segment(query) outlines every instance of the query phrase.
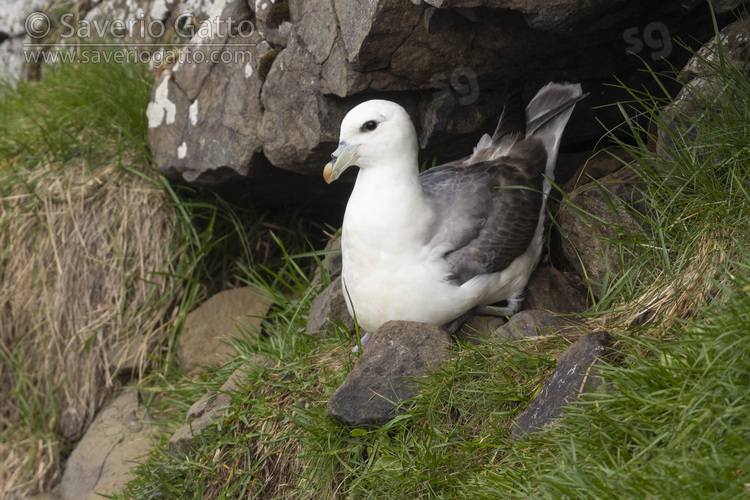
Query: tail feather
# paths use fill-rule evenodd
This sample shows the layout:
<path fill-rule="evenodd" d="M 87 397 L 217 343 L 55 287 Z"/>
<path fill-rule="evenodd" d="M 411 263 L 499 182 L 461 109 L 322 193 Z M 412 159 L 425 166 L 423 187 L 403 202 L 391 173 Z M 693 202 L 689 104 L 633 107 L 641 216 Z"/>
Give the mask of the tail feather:
<path fill-rule="evenodd" d="M 526 108 L 527 120 L 527 134 L 542 139 L 548 156 L 545 174 L 551 179 L 554 179 L 554 168 L 562 134 L 576 103 L 588 95 L 582 93 L 581 84 L 568 84 L 550 83 L 540 90 Z"/>
<path fill-rule="evenodd" d="M 497 126 L 492 136 L 485 134 L 481 137 L 470 158 L 470 163 L 492 160 L 507 154 L 518 139 L 523 139 L 526 133 L 527 122 L 523 99 L 518 93 L 514 93 L 507 97 Z"/>
<path fill-rule="evenodd" d="M 491 160 L 509 154 L 510 150 L 518 140 L 533 136 L 539 138 L 543 143 L 548 156 L 545 173 L 550 179 L 554 179 L 554 168 L 562 134 L 576 103 L 588 95 L 582 93 L 581 84 L 556 83 L 552 82 L 541 89 L 525 109 L 522 98 L 516 93 L 510 95 L 506 100 L 503 111 L 493 136 L 483 135 L 469 159 L 470 163 Z M 549 191 L 549 183 L 545 180 L 545 194 Z"/>
<path fill-rule="evenodd" d="M 540 121 L 544 121 L 544 115 L 555 114 L 568 107 L 576 103 L 584 97 L 580 84 L 559 83 L 551 82 L 537 92 L 535 96 L 526 108 L 527 121 L 530 127 L 535 125 L 538 127 Z"/>
<path fill-rule="evenodd" d="M 498 142 L 504 137 L 508 135 L 515 134 L 522 138 L 526 136 L 527 124 L 527 113 L 524 107 L 524 101 L 519 93 L 513 93 L 508 96 L 505 101 L 503 110 L 496 129 L 492 137 L 492 142 Z"/>

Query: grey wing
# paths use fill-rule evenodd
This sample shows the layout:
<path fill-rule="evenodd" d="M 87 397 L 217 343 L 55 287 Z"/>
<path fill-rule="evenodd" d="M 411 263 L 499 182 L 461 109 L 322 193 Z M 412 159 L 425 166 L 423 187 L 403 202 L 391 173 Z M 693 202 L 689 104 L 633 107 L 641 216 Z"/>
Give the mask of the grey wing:
<path fill-rule="evenodd" d="M 515 258 L 524 253 L 530 244 L 537 226 L 543 201 L 542 194 L 543 175 L 546 154 L 540 141 L 529 139 L 515 144 L 511 155 L 492 160 L 475 163 L 455 162 L 428 170 L 421 177 L 424 192 L 436 215 L 435 225 L 431 234 L 430 246 L 445 248 L 444 258 L 452 271 L 448 278 L 462 284 L 478 275 L 500 271 L 509 265 Z"/>

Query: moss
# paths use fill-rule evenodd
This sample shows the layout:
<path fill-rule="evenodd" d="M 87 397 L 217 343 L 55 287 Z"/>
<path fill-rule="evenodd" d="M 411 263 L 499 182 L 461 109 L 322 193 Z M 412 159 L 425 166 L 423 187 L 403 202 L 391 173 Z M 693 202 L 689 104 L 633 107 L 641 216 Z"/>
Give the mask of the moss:
<path fill-rule="evenodd" d="M 260 58 L 258 65 L 258 76 L 260 80 L 264 81 L 266 78 L 271 68 L 274 61 L 279 54 L 280 50 L 275 49 L 270 51 Z"/>
<path fill-rule="evenodd" d="M 276 29 L 284 22 L 290 20 L 290 15 L 288 1 L 284 0 L 283 1 L 274 3 L 270 9 L 266 21 L 266 26 L 272 29 Z"/>

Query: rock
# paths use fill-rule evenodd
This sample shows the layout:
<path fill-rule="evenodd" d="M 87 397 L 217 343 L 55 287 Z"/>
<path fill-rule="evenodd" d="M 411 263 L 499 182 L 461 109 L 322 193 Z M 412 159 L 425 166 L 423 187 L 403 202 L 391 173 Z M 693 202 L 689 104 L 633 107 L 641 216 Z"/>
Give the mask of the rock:
<path fill-rule="evenodd" d="M 99 499 L 103 495 L 116 493 L 132 479 L 130 473 L 137 465 L 134 461 L 138 459 L 145 459 L 145 455 L 152 449 L 152 432 L 154 428 L 138 399 L 137 391 L 125 390 L 100 412 L 73 451 L 68 459 L 61 483 L 55 493 L 63 500 Z"/>
<path fill-rule="evenodd" d="M 262 317 L 266 315 L 271 303 L 270 299 L 264 296 L 262 290 L 249 286 L 220 292 L 207 300 L 187 316 L 179 341 L 177 356 L 180 368 L 189 373 L 197 370 L 203 366 L 222 364 L 235 351 L 222 340 L 239 335 L 238 326 L 245 334 L 256 334 L 260 332 Z"/>
<path fill-rule="evenodd" d="M 42 12 L 48 9 L 54 0 L 5 0 L 0 7 L 0 33 L 3 39 L 22 37 L 27 35 L 27 19 L 29 15 L 35 12 Z M 28 27 L 35 36 L 41 34 L 43 29 L 48 27 L 41 16 L 37 22 L 34 18 L 29 20 Z"/>
<path fill-rule="evenodd" d="M 120 39 L 130 42 L 138 40 L 143 35 L 140 41 L 153 42 L 159 37 L 154 37 L 151 33 L 159 35 L 159 31 L 155 24 L 149 32 L 149 24 L 153 21 L 160 21 L 165 25 L 164 36 L 171 34 L 174 30 L 174 24 L 179 16 L 189 13 L 192 21 L 198 22 L 207 19 L 211 16 L 214 0 L 96 0 L 88 2 L 79 1 L 78 6 L 85 14 L 85 19 L 91 21 L 97 21 L 101 23 L 109 18 L 111 24 L 113 20 L 118 19 L 128 22 L 139 21 L 143 23 L 143 31 L 140 23 L 133 23 L 133 29 L 126 32 Z M 189 28 L 183 28 L 187 34 Z M 95 32 L 91 36 L 98 36 Z"/>
<path fill-rule="evenodd" d="M 568 332 L 576 328 L 576 322 L 543 310 L 522 310 L 509 318 L 488 316 L 475 316 L 462 325 L 456 335 L 460 341 L 472 343 L 476 345 L 489 340 L 500 342 L 507 342 L 542 336 L 546 336 Z"/>
<path fill-rule="evenodd" d="M 340 276 L 334 279 L 329 286 L 324 289 L 311 303 L 306 328 L 306 333 L 317 338 L 321 338 L 330 334 L 335 328 L 334 323 L 344 324 L 342 325 L 350 331 L 355 331 L 355 326 L 354 321 L 347 308 L 342 288 L 342 281 Z"/>
<path fill-rule="evenodd" d="M 745 0 L 712 0 L 711 4 L 714 10 L 719 13 L 727 12 L 736 8 L 745 3 Z"/>
<path fill-rule="evenodd" d="M 645 2 L 560 0 L 550 3 L 527 0 L 430 0 L 426 3 L 380 0 L 364 4 L 350 0 L 271 1 L 235 2 L 216 1 L 211 17 L 220 20 L 251 20 L 258 29 L 252 34 L 251 63 L 243 65 L 179 64 L 156 80 L 150 111 L 149 141 L 160 169 L 171 177 L 199 184 L 215 184 L 246 177 L 254 198 L 265 190 L 283 194 L 286 202 L 319 195 L 319 183 L 290 182 L 288 178 L 268 174 L 273 169 L 319 178 L 321 169 L 337 145 L 340 121 L 349 109 L 366 98 L 387 98 L 401 103 L 414 119 L 425 158 L 450 161 L 468 153 L 483 132 L 492 131 L 507 93 L 518 89 L 528 98 L 550 80 L 582 81 L 590 96 L 585 107 L 577 107 L 563 143 L 587 143 L 602 135 L 597 119 L 609 127 L 622 121 L 618 109 L 598 106 L 618 99 L 605 84 L 614 75 L 633 87 L 641 84 L 640 59 L 631 55 L 653 56 L 657 51 L 645 46 L 643 27 L 653 24 L 653 7 Z M 690 12 L 696 6 L 660 5 L 659 18 L 670 19 L 669 40 L 685 33 L 694 38 L 710 31 L 709 12 Z M 232 51 L 240 50 L 235 39 L 209 39 Z M 189 50 L 206 54 L 199 37 Z M 670 62 L 680 64 L 683 52 L 670 53 Z"/>
<path fill-rule="evenodd" d="M 508 319 L 503 316 L 488 316 L 478 315 L 472 317 L 462 325 L 455 334 L 456 338 L 461 342 L 472 343 L 470 344 L 479 345 L 485 342 L 497 334 L 498 329 L 507 323 Z"/>
<path fill-rule="evenodd" d="M 226 2 L 221 10 L 213 13 L 210 22 L 217 28 L 204 31 L 199 28 L 188 46 L 181 49 L 178 62 L 170 69 L 165 69 L 157 79 L 147 111 L 148 121 L 148 141 L 155 160 L 165 176 L 201 185 L 214 185 L 249 176 L 263 176 L 271 167 L 261 153 L 262 145 L 257 133 L 257 125 L 261 118 L 260 97 L 262 82 L 258 77 L 258 46 L 263 39 L 253 29 L 243 33 L 244 26 L 250 26 L 251 13 L 246 2 Z"/>
<path fill-rule="evenodd" d="M 292 26 L 290 22 L 290 6 L 288 1 L 284 0 L 280 1 L 264 0 L 249 2 L 252 8 L 254 4 L 255 19 L 256 27 L 263 39 L 278 47 L 282 48 L 287 45 Z"/>
<path fill-rule="evenodd" d="M 425 376 L 442 361 L 448 358 L 450 347 L 450 335 L 444 330 L 434 325 L 402 321 L 390 321 L 378 328 L 356 364 L 343 383 L 328 400 L 327 415 L 351 427 L 382 426 L 403 410 L 396 410 L 397 405 L 416 395 L 417 385 L 414 380 Z"/>
<path fill-rule="evenodd" d="M 295 35 L 304 42 L 305 49 L 311 56 L 316 65 L 322 65 L 330 55 L 338 33 L 336 24 L 329 22 L 335 18 L 333 0 L 306 0 L 304 1 L 292 1 L 289 5 L 289 12 L 292 23 L 295 27 Z"/>
<path fill-rule="evenodd" d="M 211 424 L 216 421 L 216 419 L 225 415 L 225 411 L 231 401 L 231 395 L 214 391 L 210 391 L 199 400 L 191 406 L 187 416 L 187 423 L 178 429 L 171 437 L 169 441 L 169 449 L 172 454 L 185 454 L 195 449 L 196 445 L 195 438 L 201 435 L 204 429 Z"/>
<path fill-rule="evenodd" d="M 513 340 L 518 340 L 536 337 L 553 335 L 570 330 L 574 328 L 574 322 L 546 311 L 538 310 L 527 310 L 518 312 L 509 318 L 508 322 L 498 329 L 492 338 L 502 341 Z"/>
<path fill-rule="evenodd" d="M 563 273 L 551 266 L 539 266 L 532 275 L 527 285 L 527 291 L 522 306 L 526 310 L 541 309 L 560 314 L 567 314 L 580 313 L 588 308 L 586 288 L 580 277 L 572 273 Z"/>
<path fill-rule="evenodd" d="M 620 148 L 607 151 L 600 151 L 593 155 L 581 164 L 573 176 L 563 187 L 563 191 L 569 194 L 579 187 L 612 174 L 627 164 L 633 161 L 632 156 Z"/>
<path fill-rule="evenodd" d="M 693 151 L 701 141 L 698 137 L 702 130 L 701 123 L 713 119 L 714 100 L 727 98 L 721 76 L 716 75 L 720 64 L 716 37 L 712 37 L 687 63 L 677 79 L 685 83 L 673 103 L 665 108 L 660 118 L 660 125 L 658 129 L 657 154 L 667 162 L 675 158 L 683 155 L 683 151 L 687 146 Z M 746 72 L 748 68 L 748 52 L 750 48 L 750 23 L 745 19 L 734 22 L 720 31 L 722 59 L 727 66 Z"/>
<path fill-rule="evenodd" d="M 598 17 L 605 12 L 619 9 L 620 5 L 627 3 L 622 0 L 613 1 L 599 0 L 584 2 L 577 0 L 566 0 L 551 2 L 540 2 L 536 0 L 424 0 L 424 2 L 438 8 L 471 8 L 481 6 L 516 10 L 523 13 L 528 24 L 535 29 L 547 31 L 555 31 L 563 33 L 569 32 L 574 28 L 586 28 L 582 21 L 588 23 L 588 19 L 592 17 Z"/>
<path fill-rule="evenodd" d="M 498 106 L 499 98 L 492 92 L 479 93 L 477 89 L 472 97 L 471 90 L 472 81 L 476 82 L 476 77 L 470 69 L 453 71 L 452 75 L 463 75 L 467 80 L 464 84 L 465 96 L 447 92 L 438 93 L 429 101 L 422 104 L 419 109 L 420 130 L 419 141 L 421 147 L 425 147 L 430 144 L 442 144 L 434 150 L 438 158 L 449 157 L 463 157 L 476 144 L 476 138 L 477 124 L 483 124 L 480 129 L 487 132 L 492 132 L 503 109 Z M 471 103 L 461 103 L 465 98 L 471 100 Z"/>
<path fill-rule="evenodd" d="M 532 401 L 516 420 L 516 424 L 511 431 L 512 438 L 518 438 L 541 429 L 560 417 L 563 413 L 561 408 L 572 404 L 584 390 L 594 390 L 600 386 L 601 382 L 599 378 L 591 374 L 592 367 L 602 362 L 601 358 L 606 352 L 612 340 L 606 331 L 600 331 L 585 336 L 570 346 L 559 358 L 555 370 L 545 382 L 537 397 Z"/>
<path fill-rule="evenodd" d="M 218 391 L 210 391 L 190 407 L 186 416 L 186 423 L 173 434 L 169 441 L 169 448 L 172 453 L 179 454 L 187 453 L 195 449 L 196 445 L 195 438 L 201 435 L 204 429 L 226 414 L 226 409 L 231 401 L 231 392 L 240 390 L 240 380 L 246 377 L 246 372 L 241 368 L 234 371 Z M 256 354 L 249 360 L 249 364 L 261 367 L 269 368 L 275 363 L 265 355 Z"/>
<path fill-rule="evenodd" d="M 346 58 L 357 71 L 365 72 L 387 68 L 395 51 L 405 42 L 422 18 L 423 9 L 411 3 L 398 0 L 381 0 L 363 5 L 359 2 L 344 0 L 334 0 L 336 16 L 339 21 L 341 37 L 346 51 Z"/>
<path fill-rule="evenodd" d="M 639 167 L 635 165 L 623 169 L 594 183 L 587 184 L 576 189 L 562 204 L 555 218 L 561 233 L 563 254 L 570 264 L 587 283 L 596 297 L 600 297 L 610 280 L 621 271 L 621 260 L 627 261 L 636 249 L 629 241 L 632 237 L 645 229 L 637 215 L 639 211 L 643 213 L 644 209 L 642 205 L 644 188 L 636 171 Z"/>
<path fill-rule="evenodd" d="M 509 319 L 489 316 L 476 316 L 463 325 L 458 334 L 460 340 L 477 344 L 489 340 L 497 342 L 507 342 L 543 336 L 555 335 L 572 331 L 577 328 L 575 321 L 562 317 L 543 310 L 524 310 L 510 317 Z"/>
<path fill-rule="evenodd" d="M 335 236 L 331 237 L 326 245 L 325 250 L 326 253 L 321 262 L 322 269 L 320 267 L 315 269 L 311 283 L 311 287 L 319 286 L 322 281 L 322 270 L 328 274 L 328 277 L 332 279 L 340 274 L 342 267 L 341 240 L 339 231 Z"/>
<path fill-rule="evenodd" d="M 0 81 L 14 83 L 32 76 L 38 79 L 37 69 L 32 64 L 30 68 L 25 68 L 25 62 L 24 53 L 30 49 L 24 44 L 30 44 L 34 41 L 42 41 L 49 26 L 44 17 L 36 13 L 47 11 L 53 4 L 55 0 L 5 0 L 0 5 L 0 66 L 3 70 Z M 27 23 L 29 28 L 27 33 Z"/>
<path fill-rule="evenodd" d="M 322 66 L 321 79 L 323 94 L 331 94 L 343 98 L 369 90 L 384 92 L 405 90 L 405 88 L 416 89 L 417 85 L 402 80 L 386 69 L 377 70 L 363 73 L 356 70 L 353 65 L 347 58 L 346 48 L 343 41 L 339 36 L 332 49 L 331 54 Z"/>
<path fill-rule="evenodd" d="M 274 60 L 261 92 L 261 102 L 265 111 L 258 127 L 258 135 L 263 144 L 263 153 L 274 166 L 294 172 L 321 175 L 322 168 L 330 159 L 330 154 L 337 148 L 340 123 L 349 107 L 346 103 L 322 95 L 321 68 L 315 61 L 315 55 L 307 51 L 297 31 L 293 28 L 288 45 Z"/>

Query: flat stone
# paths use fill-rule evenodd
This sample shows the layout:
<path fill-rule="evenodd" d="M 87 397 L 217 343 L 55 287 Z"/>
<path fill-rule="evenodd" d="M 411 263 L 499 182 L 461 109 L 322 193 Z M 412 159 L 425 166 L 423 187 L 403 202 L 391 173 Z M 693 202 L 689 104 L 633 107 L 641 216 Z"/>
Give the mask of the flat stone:
<path fill-rule="evenodd" d="M 100 499 L 101 495 L 112 494 L 120 490 L 133 476 L 129 474 L 137 465 L 134 460 L 144 457 L 152 448 L 151 434 L 154 428 L 145 411 L 140 405 L 136 391 L 125 390 L 99 413 L 68 459 L 60 486 L 54 493 L 64 500 Z"/>
<path fill-rule="evenodd" d="M 246 371 L 241 368 L 234 371 L 218 391 L 209 391 L 191 406 L 186 416 L 186 423 L 173 434 L 169 441 L 169 448 L 172 453 L 179 454 L 187 453 L 195 449 L 196 445 L 195 439 L 202 434 L 207 427 L 226 414 L 226 410 L 231 402 L 231 393 L 240 390 L 241 382 L 246 376 Z M 256 354 L 249 359 L 249 364 L 267 368 L 273 366 L 273 361 L 265 355 Z"/>
<path fill-rule="evenodd" d="M 306 329 L 307 334 L 317 338 L 321 338 L 329 335 L 335 328 L 335 323 L 341 324 L 351 332 L 355 329 L 354 320 L 348 310 L 342 288 L 342 281 L 339 275 L 313 300 L 310 307 Z"/>
<path fill-rule="evenodd" d="M 505 341 L 553 335 L 574 328 L 573 322 L 544 310 L 525 310 L 517 313 L 510 317 L 507 323 L 500 327 L 492 337 L 495 340 Z"/>
<path fill-rule="evenodd" d="M 597 389 L 601 383 L 599 378 L 591 375 L 592 367 L 602 362 L 601 358 L 607 351 L 612 340 L 606 331 L 599 331 L 585 336 L 570 346 L 559 358 L 555 370 L 545 382 L 540 392 L 521 414 L 511 432 L 512 438 L 518 438 L 547 426 L 562 416 L 562 407 L 567 406 L 576 401 L 582 392 Z"/>
<path fill-rule="evenodd" d="M 579 276 L 573 273 L 564 273 L 551 266 L 540 266 L 533 273 L 527 285 L 527 291 L 522 305 L 524 309 L 541 309 L 560 314 L 567 314 L 580 313 L 589 308 L 586 293 L 586 287 Z"/>
<path fill-rule="evenodd" d="M 629 240 L 635 235 L 645 230 L 642 219 L 637 216 L 637 211 L 643 213 L 643 193 L 645 189 L 637 172 L 640 167 L 635 164 L 630 167 L 621 169 L 616 172 L 597 181 L 578 187 L 561 205 L 555 218 L 561 233 L 563 254 L 579 276 L 586 279 L 587 284 L 597 298 L 601 296 L 602 290 L 613 277 L 620 273 L 623 261 L 628 262 L 636 248 Z"/>
<path fill-rule="evenodd" d="M 462 325 L 456 335 L 459 340 L 477 345 L 490 340 L 497 342 L 510 342 L 530 338 L 564 333 L 575 329 L 577 325 L 573 321 L 544 310 L 525 310 L 517 313 L 509 318 L 489 316 L 474 316 Z"/>
<path fill-rule="evenodd" d="M 427 375 L 430 370 L 449 357 L 450 347 L 450 335 L 444 330 L 434 325 L 402 321 L 392 321 L 384 324 L 374 333 L 370 342 L 342 385 L 337 389 L 328 401 L 327 415 L 351 427 L 361 427 L 382 426 L 403 411 L 395 407 L 416 395 L 418 389 L 416 380 Z"/>
<path fill-rule="evenodd" d="M 746 19 L 741 19 L 720 30 L 719 37 L 714 36 L 690 59 L 677 78 L 685 84 L 671 105 L 665 107 L 659 119 L 658 138 L 656 148 L 657 154 L 668 162 L 684 155 L 700 154 L 701 150 L 695 146 L 690 153 L 684 153 L 685 144 L 693 145 L 701 142 L 700 135 L 703 130 L 703 124 L 715 120 L 713 114 L 721 109 L 721 105 L 714 104 L 717 100 L 726 99 L 725 86 L 722 77 L 716 74 L 719 66 L 719 51 L 717 37 L 721 44 L 721 64 L 739 71 L 748 71 L 747 59 L 750 48 L 750 25 Z"/>
<path fill-rule="evenodd" d="M 222 364 L 235 351 L 225 343 L 224 339 L 238 336 L 240 327 L 243 334 L 259 334 L 261 327 L 262 317 L 267 314 L 271 302 L 269 298 L 263 295 L 263 291 L 255 287 L 250 286 L 223 291 L 214 295 L 187 316 L 179 342 L 177 355 L 180 368 L 189 374 L 203 366 Z"/>
<path fill-rule="evenodd" d="M 321 268 L 332 278 L 340 274 L 342 266 L 341 241 L 340 232 L 335 236 L 331 237 L 326 245 L 325 250 L 327 253 L 321 261 L 321 267 L 316 268 L 310 286 L 314 287 L 320 285 L 322 278 L 322 273 Z"/>
<path fill-rule="evenodd" d="M 473 316 L 461 326 L 455 335 L 457 340 L 477 345 L 484 343 L 494 336 L 503 325 L 507 323 L 508 319 L 503 316 L 489 316 L 480 315 Z"/>

